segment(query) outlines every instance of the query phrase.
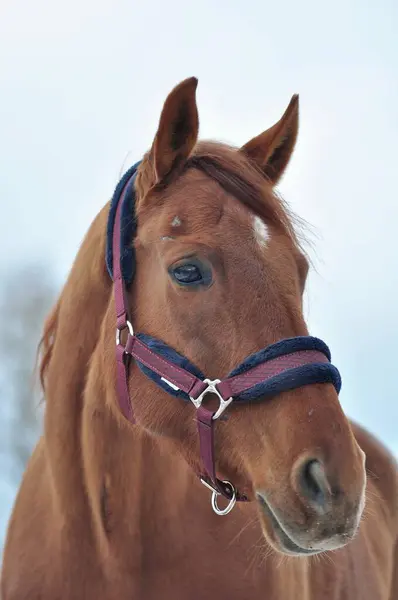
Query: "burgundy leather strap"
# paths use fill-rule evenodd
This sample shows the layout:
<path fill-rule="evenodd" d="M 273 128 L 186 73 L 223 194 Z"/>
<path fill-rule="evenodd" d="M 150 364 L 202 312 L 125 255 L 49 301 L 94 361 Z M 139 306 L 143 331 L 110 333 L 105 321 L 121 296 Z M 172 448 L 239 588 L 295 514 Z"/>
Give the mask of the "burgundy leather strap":
<path fill-rule="evenodd" d="M 125 354 L 125 349 L 120 340 L 120 332 L 124 330 L 127 326 L 128 318 L 125 286 L 121 271 L 121 212 L 126 192 L 127 186 L 126 184 L 117 207 L 113 231 L 113 262 L 114 292 L 117 326 L 119 333 L 119 340 L 116 346 L 116 370 L 117 390 L 120 407 L 125 417 L 134 423 L 135 421 L 129 395 L 128 384 L 128 363 L 129 357 Z"/>
<path fill-rule="evenodd" d="M 222 489 L 219 485 L 215 470 L 214 449 L 214 424 L 213 417 L 215 413 L 209 410 L 202 405 L 197 411 L 197 421 L 200 446 L 200 453 L 203 465 L 206 472 L 211 481 L 212 485 L 216 487 L 217 491 L 222 492 Z"/>
<path fill-rule="evenodd" d="M 233 492 L 231 488 L 218 478 L 216 474 L 214 440 L 214 432 L 215 420 L 213 420 L 216 411 L 210 411 L 202 405 L 197 411 L 197 421 L 200 446 L 200 453 L 203 466 L 205 470 L 205 476 L 201 477 L 208 482 L 215 490 L 226 498 L 231 499 Z M 247 501 L 248 498 L 236 491 L 236 499 L 239 501 Z"/>

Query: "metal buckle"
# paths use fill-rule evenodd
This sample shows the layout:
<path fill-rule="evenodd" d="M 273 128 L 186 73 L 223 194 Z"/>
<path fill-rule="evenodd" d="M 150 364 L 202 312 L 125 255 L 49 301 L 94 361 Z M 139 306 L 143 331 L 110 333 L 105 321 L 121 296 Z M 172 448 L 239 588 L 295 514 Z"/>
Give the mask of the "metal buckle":
<path fill-rule="evenodd" d="M 224 400 L 217 388 L 216 385 L 222 382 L 218 379 L 214 380 L 205 379 L 203 382 L 207 384 L 207 388 L 196 398 L 197 399 L 190 397 L 190 399 L 198 410 L 202 403 L 203 399 L 207 394 L 211 393 L 215 394 L 219 398 L 220 402 L 219 408 L 213 416 L 213 420 L 217 420 L 232 401 L 234 397 L 231 397 L 226 400 Z"/>
<path fill-rule="evenodd" d="M 222 482 L 231 488 L 232 492 L 232 496 L 227 506 L 223 509 L 219 508 L 217 501 L 217 498 L 223 495 L 210 484 L 202 478 L 200 480 L 202 484 L 206 486 L 212 492 L 211 505 L 215 513 L 220 516 L 224 516 L 230 513 L 234 507 L 236 503 L 236 491 L 233 485 L 228 481 L 224 481 Z"/>
<path fill-rule="evenodd" d="M 130 321 L 128 320 L 127 320 L 125 325 L 119 329 L 120 328 L 116 328 L 116 346 L 120 345 L 121 341 L 121 332 L 126 329 L 128 329 L 130 335 L 134 337 L 134 330 L 132 325 Z"/>

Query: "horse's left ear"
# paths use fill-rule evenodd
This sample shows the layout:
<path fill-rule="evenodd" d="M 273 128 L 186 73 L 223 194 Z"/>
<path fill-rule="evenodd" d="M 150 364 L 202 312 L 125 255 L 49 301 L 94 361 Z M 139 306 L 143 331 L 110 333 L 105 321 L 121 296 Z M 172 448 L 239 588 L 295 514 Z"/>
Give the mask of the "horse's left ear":
<path fill-rule="evenodd" d="M 196 91 L 198 80 L 193 77 L 183 81 L 173 89 L 165 101 L 161 115 L 158 129 L 153 144 L 150 156 L 154 171 L 155 183 L 161 183 L 173 170 L 181 168 L 190 155 L 197 141 L 199 125 L 198 112 L 196 102 Z"/>
<path fill-rule="evenodd" d="M 294 95 L 281 119 L 273 126 L 248 142 L 240 150 L 244 152 L 260 167 L 268 179 L 275 185 L 283 174 L 288 164 L 294 149 L 298 133 L 299 111 L 299 99 L 298 95 Z"/>

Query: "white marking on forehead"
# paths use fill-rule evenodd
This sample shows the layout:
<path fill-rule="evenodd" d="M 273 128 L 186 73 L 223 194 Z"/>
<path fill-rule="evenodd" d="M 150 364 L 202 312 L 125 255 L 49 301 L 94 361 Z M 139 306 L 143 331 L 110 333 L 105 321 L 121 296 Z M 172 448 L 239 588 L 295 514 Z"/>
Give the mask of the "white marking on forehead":
<path fill-rule="evenodd" d="M 182 225 L 182 222 L 179 216 L 177 214 L 172 221 L 171 226 L 174 227 L 178 227 Z"/>
<path fill-rule="evenodd" d="M 253 227 L 255 235 L 257 241 L 261 246 L 265 246 L 270 237 L 268 227 L 264 222 L 259 216 L 255 216 L 253 220 Z"/>

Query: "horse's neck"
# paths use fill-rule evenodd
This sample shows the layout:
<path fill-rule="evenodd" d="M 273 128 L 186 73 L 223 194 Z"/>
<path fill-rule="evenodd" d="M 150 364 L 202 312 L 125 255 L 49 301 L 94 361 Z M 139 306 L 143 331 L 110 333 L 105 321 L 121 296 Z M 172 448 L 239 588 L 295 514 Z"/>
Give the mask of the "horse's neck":
<path fill-rule="evenodd" d="M 82 427 L 83 401 L 88 365 L 99 339 L 102 317 L 109 302 L 111 285 L 105 275 L 103 262 L 104 238 L 107 211 L 104 209 L 95 219 L 84 240 L 62 293 L 58 311 L 55 338 L 46 380 L 45 442 L 46 460 L 51 476 L 54 509 L 59 513 L 63 520 L 69 520 L 72 514 L 87 511 L 87 502 L 82 474 Z"/>

